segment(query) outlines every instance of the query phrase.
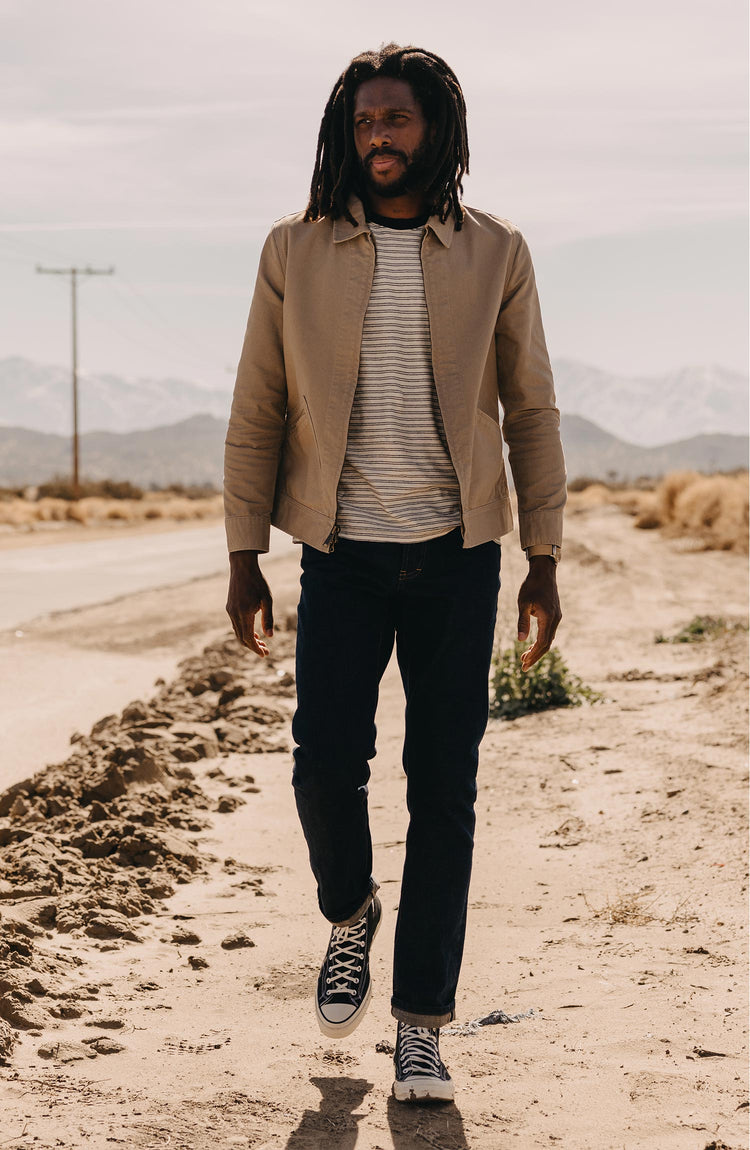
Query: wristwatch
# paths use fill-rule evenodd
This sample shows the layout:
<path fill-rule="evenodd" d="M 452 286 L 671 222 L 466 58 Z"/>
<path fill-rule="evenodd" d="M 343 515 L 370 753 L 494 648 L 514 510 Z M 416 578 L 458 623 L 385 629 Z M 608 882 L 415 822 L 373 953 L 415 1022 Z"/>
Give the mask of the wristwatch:
<path fill-rule="evenodd" d="M 526 557 L 528 561 L 532 556 L 541 555 L 546 555 L 553 559 L 555 564 L 559 563 L 561 556 L 561 546 L 553 544 L 537 544 L 525 548 Z"/>

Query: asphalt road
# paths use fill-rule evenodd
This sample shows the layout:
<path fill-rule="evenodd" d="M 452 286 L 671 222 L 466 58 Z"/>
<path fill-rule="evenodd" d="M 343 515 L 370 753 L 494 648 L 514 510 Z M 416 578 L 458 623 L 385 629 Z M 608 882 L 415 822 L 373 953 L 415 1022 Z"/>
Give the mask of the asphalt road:
<path fill-rule="evenodd" d="M 98 604 L 141 591 L 162 587 L 220 573 L 228 569 L 223 523 L 161 534 L 131 535 L 115 538 L 59 543 L 0 551 L 0 631 L 18 628 L 41 616 Z M 297 549 L 288 537 L 272 528 L 270 555 L 275 557 Z"/>

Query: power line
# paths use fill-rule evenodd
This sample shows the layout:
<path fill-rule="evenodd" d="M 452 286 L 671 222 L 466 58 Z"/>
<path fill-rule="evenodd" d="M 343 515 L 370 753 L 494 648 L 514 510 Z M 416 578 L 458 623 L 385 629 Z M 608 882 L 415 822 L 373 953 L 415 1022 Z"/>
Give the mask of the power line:
<path fill-rule="evenodd" d="M 71 279 L 72 344 L 72 395 L 73 417 L 73 468 L 72 483 L 74 497 L 79 494 L 79 450 L 78 405 L 77 355 L 77 279 L 79 275 L 91 276 L 96 275 L 113 275 L 115 270 L 113 266 L 107 269 L 96 269 L 89 266 L 82 268 L 73 267 L 67 268 L 44 268 L 38 265 L 35 271 L 39 274 L 52 274 L 69 275 Z"/>

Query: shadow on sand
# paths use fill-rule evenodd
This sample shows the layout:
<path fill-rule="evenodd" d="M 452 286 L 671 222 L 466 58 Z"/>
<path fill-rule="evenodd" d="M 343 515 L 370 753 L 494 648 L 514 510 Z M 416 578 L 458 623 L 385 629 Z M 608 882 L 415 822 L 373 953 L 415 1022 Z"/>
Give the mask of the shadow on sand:
<path fill-rule="evenodd" d="M 313 1077 L 309 1080 L 322 1092 L 318 1111 L 306 1110 L 286 1143 L 285 1150 L 355 1150 L 358 1138 L 358 1124 L 363 1115 L 354 1114 L 374 1086 L 367 1080 L 336 1076 L 332 1077 Z M 420 1146 L 435 1147 L 439 1150 L 469 1150 L 461 1114 L 454 1104 L 404 1104 L 389 1096 L 387 1104 L 387 1118 L 394 1150 L 413 1150 Z"/>
<path fill-rule="evenodd" d="M 354 1150 L 357 1141 L 359 1120 L 362 1116 L 353 1113 L 362 1103 L 367 1093 L 373 1089 L 373 1083 L 366 1080 L 335 1076 L 337 1077 L 311 1077 L 310 1081 L 321 1091 L 321 1097 L 318 1111 L 306 1110 L 303 1114 L 298 1126 L 290 1135 L 285 1150 L 317 1150 L 320 1146 L 329 1150 Z"/>
<path fill-rule="evenodd" d="M 454 1103 L 425 1104 L 397 1102 L 392 1096 L 388 1099 L 387 1114 L 394 1150 L 413 1150 L 417 1147 L 436 1147 L 440 1150 L 468 1150 L 462 1116 Z"/>

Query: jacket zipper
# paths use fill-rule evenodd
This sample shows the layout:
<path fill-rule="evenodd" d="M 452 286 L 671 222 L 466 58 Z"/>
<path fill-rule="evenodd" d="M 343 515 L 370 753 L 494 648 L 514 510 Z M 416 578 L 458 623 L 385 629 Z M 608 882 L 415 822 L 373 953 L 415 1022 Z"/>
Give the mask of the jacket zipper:
<path fill-rule="evenodd" d="M 327 545 L 329 554 L 333 552 L 340 532 L 340 528 L 338 524 L 334 523 L 333 527 L 327 538 L 325 539 L 324 544 Z"/>

